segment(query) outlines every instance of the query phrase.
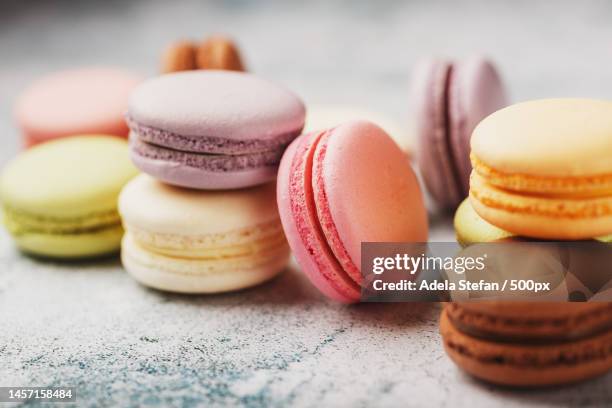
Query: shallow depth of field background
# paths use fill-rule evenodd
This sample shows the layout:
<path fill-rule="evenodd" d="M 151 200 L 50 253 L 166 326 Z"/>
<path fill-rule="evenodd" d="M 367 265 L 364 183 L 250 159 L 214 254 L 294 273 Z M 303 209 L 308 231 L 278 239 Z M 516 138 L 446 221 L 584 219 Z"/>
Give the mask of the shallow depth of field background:
<path fill-rule="evenodd" d="M 366 304 L 348 307 L 325 300 L 294 267 L 278 278 L 253 290 L 218 296 L 184 296 L 164 294 L 140 287 L 124 273 L 117 259 L 94 263 L 44 263 L 22 256 L 13 247 L 6 233 L 0 229 L 0 386 L 77 386 L 79 401 L 86 405 L 164 406 L 197 403 L 207 406 L 411 406 L 496 407 L 568 405 L 577 406 L 603 406 L 612 404 L 612 377 L 608 375 L 574 387 L 528 392 L 495 388 L 476 381 L 460 372 L 444 354 L 438 335 L 438 304 Z M 16 154 L 21 145 L 10 114 L 16 94 L 39 75 L 65 68 L 92 64 L 124 66 L 151 76 L 158 73 L 160 52 L 169 42 L 182 38 L 198 39 L 212 33 L 226 33 L 236 38 L 249 71 L 285 84 L 310 103 L 352 104 L 388 113 L 409 125 L 409 74 L 417 58 L 433 54 L 457 57 L 478 53 L 490 56 L 499 65 L 513 101 L 544 97 L 577 96 L 612 98 L 612 3 L 603 1 L 350 1 L 118 1 L 31 1 L 3 0 L 0 7 L 0 166 Z M 449 217 L 434 220 L 432 239 L 453 239 Z"/>

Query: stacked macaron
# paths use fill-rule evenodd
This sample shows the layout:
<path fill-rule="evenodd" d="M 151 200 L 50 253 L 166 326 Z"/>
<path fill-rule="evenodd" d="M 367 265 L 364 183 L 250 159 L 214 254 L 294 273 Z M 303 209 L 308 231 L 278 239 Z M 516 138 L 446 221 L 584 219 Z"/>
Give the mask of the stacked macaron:
<path fill-rule="evenodd" d="M 612 102 L 583 99 L 548 99 L 519 103 L 496 112 L 484 119 L 475 129 L 471 141 L 471 159 L 473 167 L 470 183 L 469 199 L 462 203 L 454 217 L 458 241 L 464 246 L 481 242 L 538 239 L 566 241 L 597 239 L 605 242 L 612 229 Z M 521 386 L 553 385 L 582 380 L 605 372 L 612 368 L 612 321 L 609 302 L 595 302 L 584 304 L 560 303 L 488 302 L 447 305 L 442 313 L 441 332 L 447 352 L 458 365 L 475 376 L 496 383 Z M 588 281 L 581 283 L 579 269 L 586 268 L 578 250 L 573 252 L 566 279 L 571 298 L 595 297 L 590 293 Z M 595 289 L 605 288 L 610 276 L 591 276 Z M 593 241 L 587 257 L 593 257 L 593 250 L 609 252 L 605 243 Z M 585 286 L 578 297 L 570 285 Z"/>
<path fill-rule="evenodd" d="M 123 233 L 117 207 L 117 199 L 121 189 L 138 172 L 129 159 L 127 141 L 112 136 L 84 135 L 63 138 L 37 145 L 23 152 L 7 164 L 0 176 L 0 198 L 2 205 L 3 223 L 20 249 L 29 254 L 60 259 L 86 258 L 117 252 Z"/>
<path fill-rule="evenodd" d="M 612 368 L 612 329 L 612 304 L 605 302 L 573 303 L 535 303 L 491 301 L 472 303 L 452 303 L 447 305 L 442 313 L 440 327 L 445 349 L 454 362 L 466 371 L 478 378 L 491 382 L 505 385 L 527 387 L 547 386 L 575 382 L 603 374 Z"/>
<path fill-rule="evenodd" d="M 127 185 L 120 196 L 119 208 L 126 231 L 122 247 L 122 260 L 127 271 L 139 282 L 158 289 L 187 293 L 213 293 L 239 289 L 258 284 L 276 275 L 286 267 L 290 252 L 281 225 L 275 198 L 275 181 L 280 159 L 287 145 L 300 134 L 304 125 L 305 112 L 304 105 L 294 94 L 272 83 L 246 73 L 206 70 L 167 74 L 141 84 L 131 95 L 127 117 L 130 130 L 130 152 L 134 164 L 145 173 Z"/>
<path fill-rule="evenodd" d="M 138 172 L 129 159 L 127 141 L 128 129 L 123 117 L 130 91 L 141 81 L 139 77 L 118 68 L 98 67 L 86 67 L 53 73 L 35 81 L 16 99 L 15 118 L 26 147 L 31 147 L 9 162 L 0 175 L 0 196 L 3 223 L 20 249 L 29 254 L 60 259 L 94 257 L 118 251 L 123 231 L 117 209 L 117 200 L 120 190 Z"/>

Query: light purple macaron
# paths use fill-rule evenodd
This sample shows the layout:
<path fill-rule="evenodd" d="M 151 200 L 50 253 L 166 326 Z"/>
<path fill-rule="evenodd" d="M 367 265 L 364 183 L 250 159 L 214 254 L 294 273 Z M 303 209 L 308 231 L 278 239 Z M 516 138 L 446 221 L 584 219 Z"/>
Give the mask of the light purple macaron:
<path fill-rule="evenodd" d="M 497 110 L 507 105 L 506 94 L 500 76 L 491 62 L 481 57 L 473 57 L 464 60 L 453 62 L 442 59 L 429 59 L 421 61 L 416 67 L 413 76 L 412 94 L 417 133 L 419 142 L 418 161 L 420 171 L 428 191 L 441 208 L 449 210 L 456 208 L 469 193 L 469 179 L 471 171 L 470 154 L 470 140 L 472 131 L 482 119 Z"/>
<path fill-rule="evenodd" d="M 275 179 L 281 156 L 288 144 L 301 133 L 305 118 L 305 107 L 301 100 L 291 92 L 273 83 L 246 73 L 225 71 L 203 70 L 168 74 L 144 82 L 132 93 L 129 103 L 127 119 L 130 129 L 130 148 L 132 160 L 140 170 L 166 183 L 186 187 L 201 189 L 232 189 L 257 185 Z"/>

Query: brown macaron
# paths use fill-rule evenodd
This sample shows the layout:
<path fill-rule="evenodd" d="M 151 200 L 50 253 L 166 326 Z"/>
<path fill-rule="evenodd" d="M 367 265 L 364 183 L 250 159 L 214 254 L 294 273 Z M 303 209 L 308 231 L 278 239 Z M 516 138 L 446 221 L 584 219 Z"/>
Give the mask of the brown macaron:
<path fill-rule="evenodd" d="M 162 73 L 168 73 L 189 70 L 193 70 L 197 68 L 196 63 L 196 47 L 191 41 L 178 41 L 167 47 L 162 57 L 161 69 Z"/>
<path fill-rule="evenodd" d="M 446 305 L 447 314 L 453 325 L 467 334 L 483 338 L 503 339 L 509 341 L 515 340 L 546 341 L 567 341 L 581 338 L 612 328 L 612 303 L 602 302 L 576 303 L 562 302 L 485 301 L 481 302 L 450 303 Z"/>
<path fill-rule="evenodd" d="M 485 381 L 506 386 L 535 387 L 558 385 L 581 381 L 604 373 L 612 368 L 612 338 L 610 305 L 606 303 L 566 303 L 485 302 L 465 304 L 447 304 L 441 314 L 440 331 L 446 352 L 457 365 L 470 374 Z"/>
<path fill-rule="evenodd" d="M 196 64 L 199 69 L 215 69 L 239 71 L 245 71 L 241 58 L 236 45 L 229 39 L 225 37 L 216 35 L 205 40 L 198 48 L 196 52 Z"/>
<path fill-rule="evenodd" d="M 162 73 L 167 73 L 190 70 L 203 69 L 229 70 L 238 71 L 245 71 L 244 65 L 237 47 L 234 42 L 223 36 L 216 35 L 208 38 L 199 45 L 191 41 L 184 40 L 173 43 L 167 48 L 163 54 L 161 64 L 161 69 Z"/>

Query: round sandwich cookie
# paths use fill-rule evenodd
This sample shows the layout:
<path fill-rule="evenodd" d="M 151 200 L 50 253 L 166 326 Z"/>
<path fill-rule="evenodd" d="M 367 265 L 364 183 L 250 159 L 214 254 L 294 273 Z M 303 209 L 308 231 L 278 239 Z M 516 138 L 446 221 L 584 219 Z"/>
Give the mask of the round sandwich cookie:
<path fill-rule="evenodd" d="M 470 138 L 473 129 L 484 117 L 506 105 L 506 96 L 500 76 L 492 63 L 486 59 L 479 57 L 474 57 L 454 62 L 443 59 L 427 59 L 420 62 L 414 70 L 412 84 L 412 96 L 413 112 L 418 141 L 417 159 L 420 171 L 427 189 L 440 208 L 451 210 L 457 207 L 468 194 L 471 168 L 470 159 Z"/>
<path fill-rule="evenodd" d="M 466 198 L 457 209 L 454 218 L 454 226 L 457 240 L 460 245 L 464 247 L 477 243 L 490 242 L 502 240 L 506 240 L 511 238 L 520 240 L 522 238 L 508 231 L 503 230 L 493 225 L 486 221 L 475 211 L 469 198 Z M 612 235 L 593 238 L 597 241 L 608 243 L 612 243 Z"/>
<path fill-rule="evenodd" d="M 140 175 L 126 186 L 120 195 L 119 207 L 126 233 L 122 243 L 122 261 L 127 272 L 141 284 L 160 290 L 184 293 L 216 293 L 242 289 L 259 284 L 275 276 L 287 267 L 289 256 L 289 248 L 285 239 L 275 203 L 275 183 L 270 183 L 248 189 L 229 191 L 206 191 L 180 188 L 161 183 L 147 175 Z"/>
<path fill-rule="evenodd" d="M 333 128 L 304 135 L 293 142 L 283 156 L 279 171 L 277 198 L 282 224 L 295 258 L 314 285 L 328 297 L 343 302 L 358 302 L 361 294 L 361 242 L 427 242 L 428 224 L 422 195 L 416 178 L 405 155 L 387 134 L 377 126 L 367 121 L 352 121 Z"/>
<path fill-rule="evenodd" d="M 129 131 L 124 119 L 130 93 L 142 79 L 136 75 L 118 68 L 108 67 L 84 67 L 57 72 L 41 78 L 34 82 L 18 97 L 14 111 L 16 122 L 21 129 L 26 147 L 61 137 L 89 134 L 100 134 L 127 137 Z"/>
<path fill-rule="evenodd" d="M 68 137 L 36 146 L 24 152 L 7 164 L 0 176 L 0 199 L 2 203 L 3 222 L 19 248 L 28 253 L 45 257 L 62 258 L 74 258 L 93 257 L 118 251 L 123 232 L 117 208 L 117 199 L 121 189 L 138 172 L 129 159 L 127 141 L 109 136 L 86 135 L 77 137 Z"/>
<path fill-rule="evenodd" d="M 471 140 L 473 171 L 470 184 L 470 196 L 473 207 L 480 216 L 491 224 L 515 234 L 542 239 L 577 240 L 607 235 L 612 232 L 612 136 L 612 102 L 596 100 L 567 98 L 538 100 L 516 104 L 496 112 L 485 119 L 475 129 Z"/>
<path fill-rule="evenodd" d="M 553 386 L 581 381 L 606 373 L 612 366 L 612 331 L 610 327 L 610 306 L 604 303 L 572 304 L 568 303 L 534 304 L 513 302 L 492 304 L 488 302 L 477 305 L 447 305 L 442 312 L 440 323 L 440 331 L 446 352 L 457 365 L 470 374 L 485 381 L 506 386 L 529 387 Z"/>
<path fill-rule="evenodd" d="M 287 145 L 301 133 L 304 124 L 305 108 L 300 99 L 290 92 L 272 83 L 249 74 L 229 71 L 201 70 L 167 74 L 145 82 L 136 89 L 130 98 L 128 120 L 131 131 L 130 142 L 132 159 L 138 168 L 156 178 L 173 185 L 201 189 L 233 189 L 258 185 L 275 179 L 280 159 Z"/>
<path fill-rule="evenodd" d="M 304 133 L 308 133 L 331 128 L 338 124 L 354 120 L 367 120 L 376 124 L 380 127 L 397 143 L 400 148 L 409 158 L 413 157 L 416 143 L 414 135 L 410 126 L 403 124 L 393 116 L 389 114 L 358 106 L 323 104 L 321 105 L 309 105 L 306 117 L 306 121 Z"/>

